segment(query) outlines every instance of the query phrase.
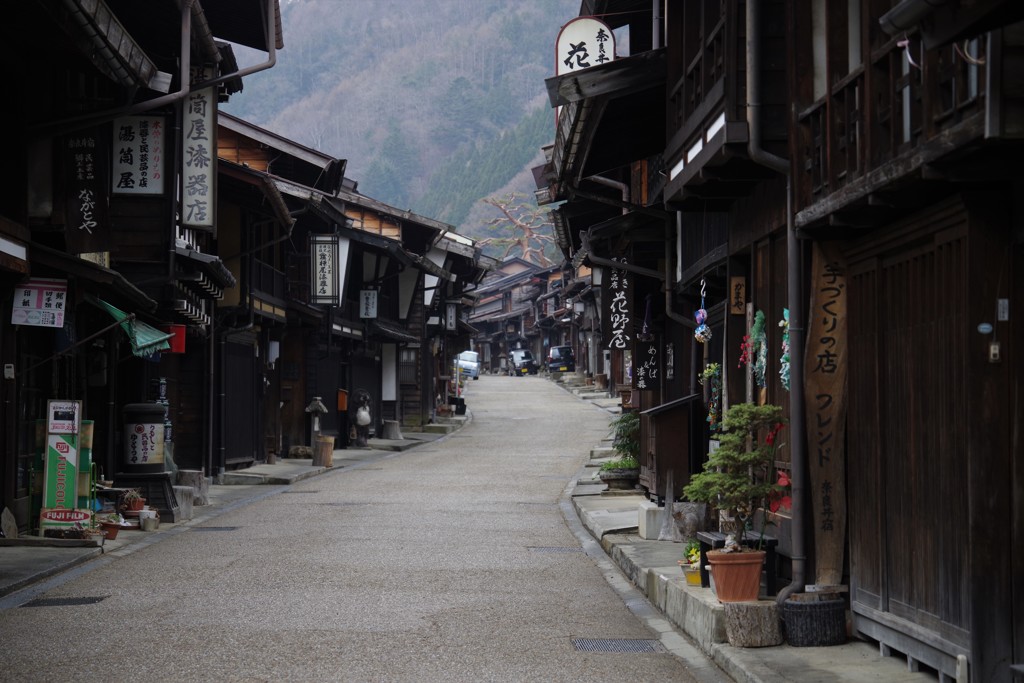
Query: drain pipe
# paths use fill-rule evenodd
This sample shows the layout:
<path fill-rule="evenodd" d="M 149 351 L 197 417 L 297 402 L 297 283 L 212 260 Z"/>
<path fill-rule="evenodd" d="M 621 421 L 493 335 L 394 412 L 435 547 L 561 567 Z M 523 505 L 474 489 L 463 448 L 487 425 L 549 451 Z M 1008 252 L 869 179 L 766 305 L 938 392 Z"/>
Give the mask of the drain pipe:
<path fill-rule="evenodd" d="M 764 150 L 762 146 L 760 106 L 761 84 L 757 63 L 761 50 L 761 38 L 759 26 L 760 4 L 757 0 L 747 0 L 746 4 L 746 87 L 748 100 L 746 113 L 749 133 L 748 152 L 752 160 L 786 176 L 787 279 L 790 316 L 790 400 L 792 511 L 792 582 L 781 590 L 776 599 L 780 605 L 793 593 L 803 591 L 806 579 L 805 514 L 807 502 L 806 459 L 803 371 L 803 356 L 804 336 L 800 271 L 800 248 L 793 223 L 792 178 L 789 161 Z"/>
<path fill-rule="evenodd" d="M 224 82 L 253 74 L 273 67 L 276 63 L 275 0 L 265 0 L 267 9 L 266 30 L 268 59 L 261 63 L 194 85 L 190 85 L 191 57 L 191 33 L 192 7 L 196 0 L 185 0 L 182 5 L 181 28 L 181 53 L 179 75 L 180 87 L 178 91 L 128 106 L 87 114 L 29 127 L 29 131 L 41 137 L 47 134 L 52 136 L 102 123 L 123 116 L 139 114 L 182 100 L 192 92 L 219 85 Z"/>

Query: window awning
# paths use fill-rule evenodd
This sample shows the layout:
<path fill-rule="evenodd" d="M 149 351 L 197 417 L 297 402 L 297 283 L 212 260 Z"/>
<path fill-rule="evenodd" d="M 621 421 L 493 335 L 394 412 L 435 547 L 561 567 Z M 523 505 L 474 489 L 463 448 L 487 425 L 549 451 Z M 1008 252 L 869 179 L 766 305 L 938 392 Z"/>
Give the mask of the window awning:
<path fill-rule="evenodd" d="M 136 319 L 134 314 L 127 313 L 102 300 L 95 297 L 87 297 L 90 301 L 108 312 L 120 325 L 128 337 L 131 343 L 133 354 L 139 357 L 147 357 L 161 351 L 170 349 L 169 340 L 175 335 L 166 333 Z"/>

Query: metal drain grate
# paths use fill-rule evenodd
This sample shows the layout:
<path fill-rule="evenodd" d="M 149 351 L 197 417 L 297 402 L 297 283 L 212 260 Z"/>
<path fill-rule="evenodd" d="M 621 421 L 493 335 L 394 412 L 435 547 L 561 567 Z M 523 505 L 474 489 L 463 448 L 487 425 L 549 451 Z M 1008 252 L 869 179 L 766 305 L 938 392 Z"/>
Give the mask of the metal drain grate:
<path fill-rule="evenodd" d="M 285 494 L 314 494 L 319 493 L 319 491 L 313 490 L 289 490 L 282 492 Z"/>
<path fill-rule="evenodd" d="M 336 507 L 341 507 L 360 506 L 365 505 L 365 503 L 357 502 L 326 502 L 322 503 L 318 505 Z"/>
<path fill-rule="evenodd" d="M 564 553 L 580 553 L 584 552 L 582 547 L 561 547 L 557 546 L 551 547 L 536 546 L 528 548 L 532 551 L 537 552 Z"/>
<path fill-rule="evenodd" d="M 608 639 L 574 638 L 572 641 L 576 651 L 597 652 L 636 653 L 656 653 L 665 652 L 664 646 L 657 640 L 643 639 Z"/>
<path fill-rule="evenodd" d="M 87 597 L 49 598 L 38 598 L 21 605 L 21 607 L 53 607 L 68 606 L 89 605 L 98 603 L 110 596 L 89 596 Z"/>
<path fill-rule="evenodd" d="M 204 527 L 201 526 L 197 527 L 193 527 L 192 530 L 195 531 L 213 531 L 217 532 L 234 531 L 239 529 L 241 527 L 235 526 L 206 526 Z"/>

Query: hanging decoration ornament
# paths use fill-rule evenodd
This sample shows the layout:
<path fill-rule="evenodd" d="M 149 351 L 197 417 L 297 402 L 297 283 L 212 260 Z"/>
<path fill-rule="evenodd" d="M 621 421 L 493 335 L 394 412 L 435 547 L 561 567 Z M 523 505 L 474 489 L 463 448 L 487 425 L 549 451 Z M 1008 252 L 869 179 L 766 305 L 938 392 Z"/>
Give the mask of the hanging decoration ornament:
<path fill-rule="evenodd" d="M 767 356 L 769 352 L 765 330 L 765 326 L 766 320 L 763 311 L 758 310 L 755 315 L 755 319 L 750 334 L 754 357 L 753 373 L 755 382 L 758 387 L 762 388 L 766 387 L 766 378 Z"/>
<path fill-rule="evenodd" d="M 720 429 L 719 412 L 721 389 L 721 366 L 717 363 L 709 363 L 705 367 L 698 380 L 701 385 L 708 387 L 708 414 L 706 419 L 709 424 L 710 431 L 715 432 Z"/>
<path fill-rule="evenodd" d="M 705 344 L 710 341 L 712 334 L 710 327 L 706 323 L 708 315 L 705 306 L 706 282 L 702 277 L 701 284 L 701 305 L 700 309 L 696 311 L 694 315 L 697 325 L 694 334 L 695 339 L 700 343 Z"/>
<path fill-rule="evenodd" d="M 788 391 L 790 390 L 790 355 L 789 332 L 789 308 L 783 309 L 783 319 L 779 321 L 778 325 L 783 331 L 781 344 L 782 354 L 780 360 L 780 369 L 779 374 L 783 388 Z"/>

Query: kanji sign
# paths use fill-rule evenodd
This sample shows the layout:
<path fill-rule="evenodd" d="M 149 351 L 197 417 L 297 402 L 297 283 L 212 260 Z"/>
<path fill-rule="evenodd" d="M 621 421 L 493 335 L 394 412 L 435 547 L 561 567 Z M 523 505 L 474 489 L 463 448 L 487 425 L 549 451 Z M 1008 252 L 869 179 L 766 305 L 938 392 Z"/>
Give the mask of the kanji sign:
<path fill-rule="evenodd" d="M 67 300 L 67 281 L 62 279 L 50 279 L 34 278 L 15 287 L 11 324 L 61 328 L 64 324 L 65 309 Z"/>
<path fill-rule="evenodd" d="M 214 224 L 216 165 L 216 129 L 217 95 L 215 88 L 211 87 L 189 93 L 184 103 L 181 141 L 182 167 L 181 181 L 182 213 L 182 223 L 187 226 L 212 229 Z M 193 82 L 212 76 L 212 69 L 196 69 L 193 75 Z"/>
<path fill-rule="evenodd" d="M 556 46 L 556 74 L 559 75 L 588 68 L 614 60 L 615 56 L 615 37 L 608 25 L 597 19 L 590 17 L 579 17 L 567 23 L 560 31 Z"/>
<path fill-rule="evenodd" d="M 162 117 L 129 116 L 116 119 L 113 124 L 112 159 L 112 173 L 111 186 L 113 194 L 142 195 L 159 195 L 164 193 L 164 185 L 165 123 Z"/>

